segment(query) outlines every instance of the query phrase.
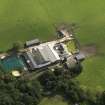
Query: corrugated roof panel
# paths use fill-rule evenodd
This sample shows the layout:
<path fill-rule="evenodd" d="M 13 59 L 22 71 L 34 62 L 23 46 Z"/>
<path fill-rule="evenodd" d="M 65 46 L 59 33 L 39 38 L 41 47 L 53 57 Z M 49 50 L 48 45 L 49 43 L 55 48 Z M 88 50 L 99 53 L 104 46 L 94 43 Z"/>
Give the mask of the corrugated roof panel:
<path fill-rule="evenodd" d="M 42 48 L 44 49 L 40 49 L 40 51 L 43 56 L 46 60 L 50 60 L 51 62 L 55 62 L 57 60 L 54 54 L 50 48 L 49 49 L 49 45 L 48 47 L 47 45 Z"/>

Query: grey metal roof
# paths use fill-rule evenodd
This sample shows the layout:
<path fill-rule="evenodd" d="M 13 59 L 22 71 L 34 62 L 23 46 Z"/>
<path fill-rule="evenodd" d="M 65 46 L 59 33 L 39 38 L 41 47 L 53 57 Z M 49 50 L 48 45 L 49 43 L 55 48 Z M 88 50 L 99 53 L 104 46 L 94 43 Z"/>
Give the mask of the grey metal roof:
<path fill-rule="evenodd" d="M 77 60 L 82 61 L 85 59 L 85 55 L 82 53 L 78 53 L 80 54 L 76 54 L 75 57 Z"/>
<path fill-rule="evenodd" d="M 43 49 L 38 50 L 40 51 L 40 52 L 47 61 L 54 62 L 57 60 L 51 49 L 50 50 L 49 46 L 44 46 Z"/>
<path fill-rule="evenodd" d="M 31 53 L 27 52 L 27 54 L 29 58 L 29 59 L 32 63 L 34 68 L 38 66 L 37 65 L 32 56 Z"/>
<path fill-rule="evenodd" d="M 24 56 L 26 64 L 28 68 L 28 69 L 32 69 L 33 71 L 34 67 L 34 66 L 30 58 L 32 57 L 28 56 L 28 53 L 23 53 L 22 57 L 23 56 Z M 28 61 L 30 62 L 27 62 Z"/>
<path fill-rule="evenodd" d="M 40 43 L 39 39 L 33 39 L 35 40 L 26 41 L 26 46 L 29 46 Z"/>
<path fill-rule="evenodd" d="M 37 59 L 35 59 L 32 53 L 28 52 L 27 51 L 24 55 L 26 60 L 30 62 L 29 63 L 27 62 L 32 70 L 41 68 L 46 66 L 50 64 L 51 64 L 51 62 L 45 61 L 42 63 L 41 61 L 40 64 L 37 64 Z"/>

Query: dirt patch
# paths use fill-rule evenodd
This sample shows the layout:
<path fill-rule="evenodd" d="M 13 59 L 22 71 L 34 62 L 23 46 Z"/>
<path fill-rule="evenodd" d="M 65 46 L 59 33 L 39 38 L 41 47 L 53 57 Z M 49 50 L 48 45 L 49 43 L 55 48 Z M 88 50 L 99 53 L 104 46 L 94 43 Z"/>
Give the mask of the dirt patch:
<path fill-rule="evenodd" d="M 95 56 L 97 53 L 97 46 L 94 44 L 90 44 L 82 46 L 81 50 L 85 55 L 87 57 Z"/>

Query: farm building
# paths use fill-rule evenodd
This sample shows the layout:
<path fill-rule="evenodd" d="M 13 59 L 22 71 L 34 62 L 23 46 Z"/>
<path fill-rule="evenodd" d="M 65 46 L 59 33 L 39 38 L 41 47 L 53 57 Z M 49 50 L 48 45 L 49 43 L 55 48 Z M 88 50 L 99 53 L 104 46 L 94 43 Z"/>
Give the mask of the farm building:
<path fill-rule="evenodd" d="M 58 42 L 56 41 L 53 41 L 49 42 L 43 43 L 37 46 L 33 46 L 28 48 L 28 49 L 23 55 L 23 56 L 26 61 L 28 65 L 29 67 L 30 65 L 30 69 L 34 70 L 35 69 L 43 68 L 44 67 L 52 64 L 56 62 L 58 62 L 65 57 L 70 55 L 70 53 L 66 52 L 65 47 L 64 48 L 63 44 L 58 44 Z"/>
<path fill-rule="evenodd" d="M 35 70 L 49 67 L 50 66 L 58 64 L 62 62 L 65 62 L 69 68 L 71 68 L 79 62 L 82 62 L 80 61 L 84 60 L 84 55 L 80 53 L 80 52 L 75 43 L 74 40 L 73 36 L 70 34 L 65 30 L 61 30 L 61 32 L 63 35 L 63 37 L 62 37 L 57 40 L 52 41 L 43 43 L 40 43 L 39 39 L 35 39 L 30 41 L 28 41 L 25 43 L 25 47 L 22 52 L 19 52 L 19 53 L 12 56 L 5 56 L 7 57 L 1 56 L 0 63 L 1 67 L 5 70 L 9 71 L 14 70 L 20 70 L 18 69 L 27 70 Z"/>

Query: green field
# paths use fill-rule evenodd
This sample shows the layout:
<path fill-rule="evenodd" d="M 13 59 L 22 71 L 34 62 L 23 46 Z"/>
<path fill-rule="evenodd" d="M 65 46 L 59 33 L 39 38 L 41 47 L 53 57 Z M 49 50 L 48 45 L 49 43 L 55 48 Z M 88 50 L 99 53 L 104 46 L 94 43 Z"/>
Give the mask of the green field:
<path fill-rule="evenodd" d="M 82 87 L 88 89 L 95 92 L 96 91 L 101 91 L 105 90 L 105 38 L 105 1 L 103 0 L 0 0 L 0 50 L 5 50 L 11 46 L 13 42 L 17 41 L 21 41 L 23 42 L 30 39 L 37 37 L 43 40 L 49 39 L 50 40 L 55 37 L 54 30 L 54 28 L 55 24 L 67 22 L 68 23 L 76 23 L 79 27 L 77 31 L 77 37 L 83 46 L 88 44 L 92 44 L 96 45 L 97 51 L 97 55 L 89 58 L 83 63 L 84 69 L 81 75 L 77 78 L 80 82 Z"/>
<path fill-rule="evenodd" d="M 61 98 L 63 97 L 57 96 L 56 96 L 52 98 L 44 98 L 43 101 L 38 105 L 67 105 L 67 103 Z"/>

